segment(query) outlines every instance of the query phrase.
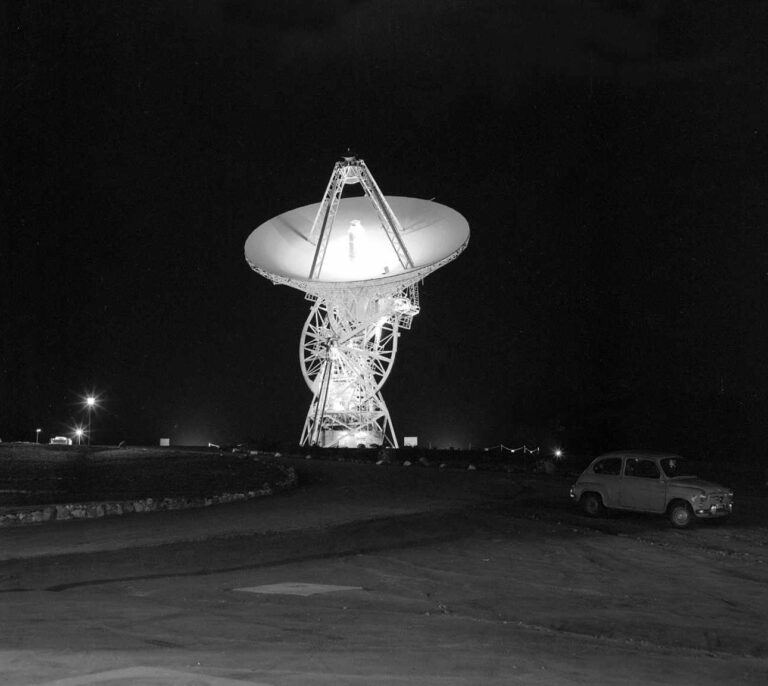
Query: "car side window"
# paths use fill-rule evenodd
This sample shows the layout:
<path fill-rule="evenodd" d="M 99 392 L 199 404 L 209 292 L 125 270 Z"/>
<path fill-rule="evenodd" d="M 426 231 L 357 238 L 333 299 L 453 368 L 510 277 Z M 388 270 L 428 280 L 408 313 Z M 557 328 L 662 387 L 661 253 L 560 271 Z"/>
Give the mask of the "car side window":
<path fill-rule="evenodd" d="M 595 474 L 608 475 L 619 475 L 621 470 L 621 458 L 607 458 L 596 462 L 593 466 L 593 471 Z"/>
<path fill-rule="evenodd" d="M 646 459 L 636 458 L 632 458 L 626 460 L 625 475 L 630 476 L 643 478 L 658 479 L 660 476 L 660 472 L 658 467 L 654 461 Z"/>

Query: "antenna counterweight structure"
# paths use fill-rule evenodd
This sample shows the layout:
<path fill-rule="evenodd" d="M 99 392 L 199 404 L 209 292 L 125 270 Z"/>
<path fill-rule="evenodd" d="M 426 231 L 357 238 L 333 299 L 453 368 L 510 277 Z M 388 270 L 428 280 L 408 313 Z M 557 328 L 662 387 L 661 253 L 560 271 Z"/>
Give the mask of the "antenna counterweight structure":
<path fill-rule="evenodd" d="M 282 214 L 253 231 L 246 244 L 246 259 L 254 270 L 277 284 L 285 284 L 303 291 L 313 304 L 302 331 L 298 350 L 303 377 L 313 395 L 301 435 L 300 444 L 326 447 L 399 446 L 381 389 L 392 369 L 401 330 L 409 329 L 419 310 L 418 282 L 431 272 L 455 258 L 467 245 L 469 233 L 465 220 L 454 210 L 430 201 L 384 196 L 363 160 L 347 156 L 335 165 L 321 203 Z M 346 186 L 360 183 L 364 198 L 341 199 Z M 404 228 L 397 215 L 401 212 L 408 218 Z"/>

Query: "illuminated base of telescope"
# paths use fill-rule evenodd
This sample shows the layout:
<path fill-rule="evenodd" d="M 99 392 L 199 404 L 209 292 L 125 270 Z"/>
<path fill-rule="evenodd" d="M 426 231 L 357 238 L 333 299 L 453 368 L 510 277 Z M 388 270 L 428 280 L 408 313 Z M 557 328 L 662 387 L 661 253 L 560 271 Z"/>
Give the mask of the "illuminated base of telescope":
<path fill-rule="evenodd" d="M 327 429 L 321 431 L 319 436 L 318 447 L 358 448 L 363 447 L 367 448 L 374 447 L 379 447 L 384 444 L 384 437 L 379 431 L 354 431 L 339 429 Z"/>
<path fill-rule="evenodd" d="M 326 412 L 318 418 L 317 398 L 313 400 L 305 422 L 300 444 L 325 448 L 350 448 L 387 446 L 397 448 L 398 446 L 389 414 L 380 395 L 376 399 L 377 410 L 352 413 L 335 412 Z"/>

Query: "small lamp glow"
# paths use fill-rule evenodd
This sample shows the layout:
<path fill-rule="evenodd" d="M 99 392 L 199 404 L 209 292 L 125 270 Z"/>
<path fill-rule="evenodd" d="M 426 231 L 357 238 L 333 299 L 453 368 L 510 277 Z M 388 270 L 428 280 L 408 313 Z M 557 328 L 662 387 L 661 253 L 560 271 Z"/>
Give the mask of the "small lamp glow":
<path fill-rule="evenodd" d="M 42 430 L 41 428 L 37 428 L 35 431 L 36 435 L 36 443 L 39 443 L 39 436 Z"/>

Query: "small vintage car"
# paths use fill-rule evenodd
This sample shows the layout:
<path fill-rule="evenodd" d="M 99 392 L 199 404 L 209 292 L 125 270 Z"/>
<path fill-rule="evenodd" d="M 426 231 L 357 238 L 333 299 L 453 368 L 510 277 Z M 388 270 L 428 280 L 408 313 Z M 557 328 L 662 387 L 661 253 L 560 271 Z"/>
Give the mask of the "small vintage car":
<path fill-rule="evenodd" d="M 607 509 L 613 509 L 666 514 L 673 526 L 680 528 L 688 527 L 698 518 L 718 518 L 730 515 L 733 509 L 733 491 L 727 488 L 700 478 L 693 473 L 695 463 L 674 454 L 639 451 L 619 451 L 602 455 L 593 460 L 570 489 L 570 496 L 588 516 L 599 516 Z"/>

